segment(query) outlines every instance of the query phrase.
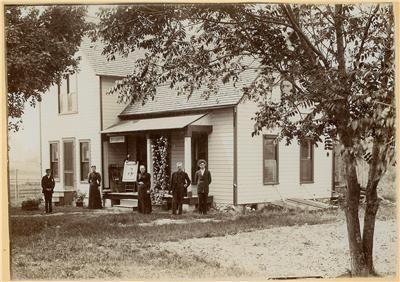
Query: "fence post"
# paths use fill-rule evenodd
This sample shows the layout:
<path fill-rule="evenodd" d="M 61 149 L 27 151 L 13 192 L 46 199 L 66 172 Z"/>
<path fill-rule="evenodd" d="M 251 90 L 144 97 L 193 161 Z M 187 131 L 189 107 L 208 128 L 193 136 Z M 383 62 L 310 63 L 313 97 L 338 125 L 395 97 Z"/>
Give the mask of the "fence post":
<path fill-rule="evenodd" d="M 18 169 L 15 169 L 15 186 L 16 200 L 19 200 L 18 183 Z"/>

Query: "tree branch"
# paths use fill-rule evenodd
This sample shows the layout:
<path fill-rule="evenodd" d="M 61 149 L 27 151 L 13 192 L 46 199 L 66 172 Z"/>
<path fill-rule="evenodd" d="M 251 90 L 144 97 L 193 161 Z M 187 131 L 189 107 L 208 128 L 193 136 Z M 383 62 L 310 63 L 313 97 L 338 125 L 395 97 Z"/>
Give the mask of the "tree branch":
<path fill-rule="evenodd" d="M 379 10 L 379 5 L 378 3 L 374 11 L 370 17 L 369 18 L 366 26 L 364 30 L 364 32 L 360 46 L 359 50 L 355 58 L 356 59 L 355 66 L 355 70 L 358 66 L 358 64 L 362 53 L 364 49 L 364 45 L 369 33 L 369 29 L 371 25 L 373 19 L 376 14 Z"/>
<path fill-rule="evenodd" d="M 309 39 L 303 32 L 299 26 L 296 22 L 291 8 L 289 4 L 280 4 L 280 8 L 281 7 L 288 18 L 292 25 L 292 27 L 302 40 L 305 44 L 308 49 L 315 53 L 318 57 L 323 63 L 326 68 L 330 68 L 330 64 L 329 63 L 326 59 L 315 47 L 310 41 Z"/>
<path fill-rule="evenodd" d="M 337 4 L 336 6 L 335 4 L 335 16 L 334 18 L 336 35 L 337 51 L 337 56 L 338 66 L 339 76 L 343 83 L 346 78 L 345 52 L 344 48 L 343 27 L 343 7 L 341 4 Z"/>

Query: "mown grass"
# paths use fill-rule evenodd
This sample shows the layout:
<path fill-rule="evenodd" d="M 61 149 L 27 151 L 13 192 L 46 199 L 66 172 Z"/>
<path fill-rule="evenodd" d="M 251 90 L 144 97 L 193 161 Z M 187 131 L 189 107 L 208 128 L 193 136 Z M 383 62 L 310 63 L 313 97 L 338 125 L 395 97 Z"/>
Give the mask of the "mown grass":
<path fill-rule="evenodd" d="M 226 267 L 210 258 L 195 256 L 189 253 L 178 253 L 173 250 L 158 249 L 158 242 L 183 240 L 193 238 L 213 237 L 281 226 L 307 225 L 330 223 L 343 218 L 343 211 L 337 210 L 311 212 L 298 210 L 290 211 L 265 210 L 243 215 L 232 215 L 215 212 L 206 216 L 214 221 L 196 222 L 197 218 L 205 218 L 195 213 L 187 213 L 175 219 L 187 219 L 187 224 L 170 224 L 151 226 L 139 225 L 159 219 L 171 218 L 170 214 L 163 212 L 156 212 L 150 215 L 144 215 L 136 213 L 108 214 L 99 214 L 87 212 L 80 214 L 68 214 L 56 216 L 10 217 L 11 262 L 13 279 L 119 279 L 165 279 L 171 278 L 192 279 L 243 278 L 250 277 L 249 273 L 240 267 Z M 392 208 L 385 214 L 394 214 Z"/>
<path fill-rule="evenodd" d="M 184 240 L 191 238 L 212 237 L 280 226 L 289 226 L 307 224 L 321 224 L 335 221 L 337 217 L 336 211 L 317 213 L 312 213 L 304 211 L 269 211 L 235 216 L 217 213 L 206 216 L 221 221 L 195 222 L 197 218 L 204 217 L 194 213 L 188 213 L 179 218 L 187 219 L 189 223 L 181 224 L 169 224 L 154 226 L 142 226 L 138 223 L 145 223 L 164 218 L 171 218 L 170 214 L 161 212 L 145 215 L 134 213 L 112 214 L 95 214 L 87 213 L 76 215 L 68 214 L 57 216 L 14 217 L 10 218 L 10 227 L 12 279 L 118 279 L 130 277 L 137 279 L 164 279 L 168 277 L 179 277 L 183 279 L 194 277 L 200 279 L 224 277 L 246 277 L 249 273 L 239 267 L 226 267 L 210 258 L 205 258 L 182 253 L 178 254 L 173 250 L 166 251 L 157 249 L 157 242 Z"/>

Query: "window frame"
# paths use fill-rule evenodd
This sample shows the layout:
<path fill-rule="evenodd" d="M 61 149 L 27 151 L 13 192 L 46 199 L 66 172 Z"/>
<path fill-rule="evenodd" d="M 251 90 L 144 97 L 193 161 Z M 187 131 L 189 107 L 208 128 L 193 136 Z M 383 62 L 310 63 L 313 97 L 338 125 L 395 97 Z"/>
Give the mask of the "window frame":
<path fill-rule="evenodd" d="M 49 144 L 49 151 L 50 157 L 49 155 L 50 166 L 49 168 L 51 169 L 53 177 L 56 182 L 60 182 L 60 156 L 61 158 L 60 149 L 60 142 L 58 141 L 50 141 Z M 51 165 L 55 162 L 52 161 L 52 155 L 53 157 L 52 150 L 52 145 L 57 145 L 57 153 L 58 157 L 57 160 L 58 174 L 56 177 L 53 171 L 53 166 Z"/>
<path fill-rule="evenodd" d="M 74 191 L 76 188 L 77 181 L 76 162 L 76 140 L 73 136 L 72 138 L 62 138 L 62 143 L 63 149 L 62 147 L 63 157 L 62 173 L 63 175 L 63 184 L 65 190 L 66 188 L 66 191 Z M 72 164 L 73 168 L 69 171 L 66 173 L 72 173 L 72 182 L 73 186 L 66 186 L 66 182 L 65 184 L 66 179 L 65 174 L 66 174 L 65 169 L 65 143 L 66 143 L 68 142 L 72 143 L 72 155 L 71 153 L 72 159 Z"/>
<path fill-rule="evenodd" d="M 315 146 L 312 140 L 310 139 L 307 139 L 300 141 L 299 147 L 299 165 L 300 163 L 299 170 L 299 176 L 300 184 L 314 183 L 314 170 L 315 150 Z M 311 178 L 309 179 L 304 179 L 302 176 L 302 170 L 301 172 L 302 162 L 304 160 L 310 160 L 311 166 Z M 303 142 L 307 142 L 308 146 L 308 159 L 303 159 L 302 156 L 302 144 Z"/>
<path fill-rule="evenodd" d="M 58 114 L 61 115 L 66 115 L 77 114 L 78 112 L 78 104 L 79 106 L 78 99 L 78 78 L 77 73 L 74 73 L 75 77 L 75 84 L 73 87 L 74 91 L 71 92 L 71 88 L 70 75 L 68 74 L 66 79 L 63 79 L 60 84 L 57 84 L 58 96 Z M 64 112 L 61 103 L 61 101 L 66 102 L 68 101 L 68 94 L 72 92 L 75 96 L 75 109 L 70 111 L 68 111 L 68 110 Z M 62 93 L 61 88 L 62 82 L 65 81 L 66 85 L 66 93 Z M 68 105 L 67 103 L 67 107 L 68 109 Z M 66 98 L 63 97 L 65 96 Z"/>
<path fill-rule="evenodd" d="M 263 184 L 264 186 L 273 185 L 278 185 L 279 183 L 279 143 L 277 139 L 278 136 L 273 134 L 263 134 L 262 139 L 262 177 Z M 264 139 L 271 139 L 276 140 L 275 148 L 276 164 L 276 181 L 266 182 L 265 179 L 265 157 L 264 159 L 265 152 Z"/>
<path fill-rule="evenodd" d="M 83 178 L 84 175 L 82 173 L 82 162 L 83 164 L 82 157 L 82 146 L 80 146 L 84 143 L 87 143 L 88 145 L 88 162 L 87 160 L 88 166 L 88 174 L 90 171 L 91 153 L 91 143 L 89 139 L 80 139 L 79 142 L 79 178 L 81 183 L 87 183 L 88 179 L 88 175 L 87 173 L 86 178 Z"/>

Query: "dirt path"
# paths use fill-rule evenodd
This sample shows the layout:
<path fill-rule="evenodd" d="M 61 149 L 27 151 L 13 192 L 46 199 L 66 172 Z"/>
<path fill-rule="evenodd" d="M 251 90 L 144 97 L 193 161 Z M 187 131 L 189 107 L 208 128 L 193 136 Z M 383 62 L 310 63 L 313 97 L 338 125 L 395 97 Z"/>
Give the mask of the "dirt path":
<path fill-rule="evenodd" d="M 346 227 L 344 221 L 336 223 L 310 226 L 306 225 L 289 227 L 282 227 L 243 233 L 221 237 L 192 239 L 176 242 L 166 242 L 154 247 L 160 250 L 173 250 L 179 254 L 191 254 L 200 256 L 206 259 L 218 262 L 222 265 L 228 267 L 232 266 L 240 268 L 254 274 L 254 278 L 262 278 L 296 276 L 313 276 L 336 277 L 344 273 L 349 267 L 349 257 Z M 396 221 L 377 221 L 374 250 L 375 267 L 378 273 L 385 275 L 394 275 L 396 270 Z"/>

